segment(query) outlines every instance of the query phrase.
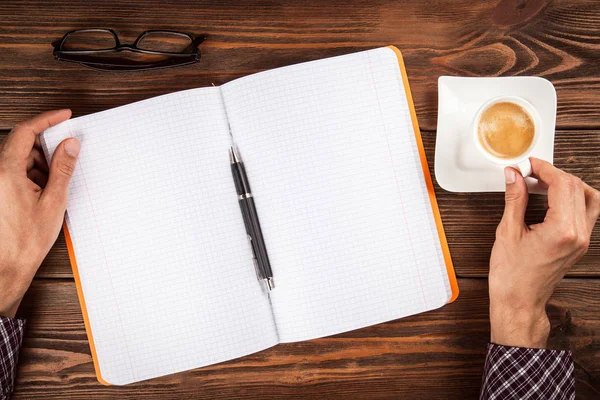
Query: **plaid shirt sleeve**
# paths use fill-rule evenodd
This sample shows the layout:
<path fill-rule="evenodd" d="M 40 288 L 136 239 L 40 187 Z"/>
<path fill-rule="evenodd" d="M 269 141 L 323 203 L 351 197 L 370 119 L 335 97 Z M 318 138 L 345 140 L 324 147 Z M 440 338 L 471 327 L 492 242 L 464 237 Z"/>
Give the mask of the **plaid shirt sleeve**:
<path fill-rule="evenodd" d="M 574 366 L 571 351 L 512 347 L 489 343 L 485 365 L 480 400 L 505 399 L 575 399 L 575 394 Z"/>
<path fill-rule="evenodd" d="M 15 319 L 6 317 L 0 317 L 0 400 L 6 400 L 10 399 L 16 374 L 19 351 L 24 334 L 25 320 L 20 318 Z"/>

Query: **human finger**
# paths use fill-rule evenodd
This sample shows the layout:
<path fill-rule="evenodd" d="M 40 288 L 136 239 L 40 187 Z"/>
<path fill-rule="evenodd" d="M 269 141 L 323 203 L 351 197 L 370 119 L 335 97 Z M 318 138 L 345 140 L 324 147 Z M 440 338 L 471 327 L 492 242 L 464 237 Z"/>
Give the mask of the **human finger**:
<path fill-rule="evenodd" d="M 589 233 L 593 230 L 594 226 L 600 215 L 600 192 L 587 184 L 583 181 L 583 189 L 585 197 L 586 209 L 586 216 L 588 227 Z"/>
<path fill-rule="evenodd" d="M 555 220 L 564 223 L 569 224 L 574 222 L 574 212 L 573 193 L 575 189 L 575 182 L 572 176 L 557 168 L 545 161 L 531 157 L 530 160 L 532 168 L 532 176 L 536 178 L 543 184 L 548 186 L 548 209 L 545 220 Z"/>
<path fill-rule="evenodd" d="M 42 113 L 29 120 L 23 122 L 14 127 L 6 139 L 0 157 L 0 161 L 6 162 L 11 166 L 20 169 L 25 169 L 27 163 L 27 159 L 36 142 L 36 137 L 42 132 L 52 126 L 69 119 L 71 115 L 71 111 L 67 109 L 61 110 L 50 111 Z"/>
<path fill-rule="evenodd" d="M 586 204 L 586 200 L 584 191 L 583 186 L 584 185 L 580 178 L 573 176 L 572 178 L 574 182 L 573 201 L 575 213 L 574 215 L 577 233 L 579 237 L 584 237 L 589 239 L 589 233 L 587 219 Z"/>
<path fill-rule="evenodd" d="M 544 160 L 538 159 L 530 156 L 530 161 L 532 169 L 532 175 L 544 184 L 548 185 L 548 186 L 560 179 L 564 173 L 564 172 L 554 166 L 550 163 Z"/>
<path fill-rule="evenodd" d="M 75 170 L 77 159 L 80 149 L 80 144 L 78 140 L 74 138 L 69 138 L 62 141 L 56 149 L 53 155 L 51 162 L 48 182 L 40 200 L 48 204 L 49 210 L 63 214 L 66 208 L 69 182 Z"/>
<path fill-rule="evenodd" d="M 505 189 L 505 207 L 501 223 L 512 232 L 520 232 L 526 228 L 525 221 L 525 217 L 528 201 L 528 191 L 527 186 L 522 175 L 512 167 L 506 167 L 504 171 L 506 188 Z"/>

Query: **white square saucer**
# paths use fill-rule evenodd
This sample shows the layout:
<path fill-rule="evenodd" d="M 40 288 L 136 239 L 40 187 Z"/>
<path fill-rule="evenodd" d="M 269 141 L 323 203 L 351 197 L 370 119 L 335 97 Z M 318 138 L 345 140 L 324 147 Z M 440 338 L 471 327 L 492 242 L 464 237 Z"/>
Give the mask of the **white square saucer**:
<path fill-rule="evenodd" d="M 506 96 L 516 96 L 524 98 L 535 107 L 541 118 L 541 136 L 531 156 L 552 162 L 553 156 L 557 101 L 555 88 L 550 81 L 537 77 L 496 77 L 490 78 L 441 76 L 438 81 L 438 117 L 435 156 L 435 175 L 438 183 L 443 189 L 453 192 L 505 192 L 503 167 L 490 162 L 479 152 L 472 137 L 472 122 L 479 108 L 487 101 L 495 97 Z M 547 193 L 537 183 L 536 179 L 526 178 L 530 193 Z"/>

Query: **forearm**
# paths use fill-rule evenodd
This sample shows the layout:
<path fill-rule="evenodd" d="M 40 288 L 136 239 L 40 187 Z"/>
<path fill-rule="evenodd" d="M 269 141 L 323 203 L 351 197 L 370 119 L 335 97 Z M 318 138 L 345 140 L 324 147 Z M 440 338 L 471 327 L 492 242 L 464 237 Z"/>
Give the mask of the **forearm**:
<path fill-rule="evenodd" d="M 9 318 L 14 315 L 37 270 L 58 236 L 63 222 L 66 208 L 69 183 L 75 167 L 80 148 L 79 142 L 74 138 L 69 138 L 60 143 L 54 151 L 50 167 L 46 163 L 38 135 L 47 129 L 69 119 L 71 115 L 70 110 L 57 110 L 43 113 L 15 127 L 1 144 L 0 149 L 0 231 L 0 400 L 9 398 L 13 388 L 20 346 L 23 339 L 25 320 Z"/>
<path fill-rule="evenodd" d="M 502 345 L 515 347 L 536 348 L 545 348 L 550 330 L 550 324 L 545 309 L 545 304 L 538 307 L 523 307 L 517 308 L 499 304 L 492 300 L 490 306 L 491 343 Z"/>
<path fill-rule="evenodd" d="M 14 380 L 15 380 L 18 358 L 24 332 L 25 320 L 17 318 L 0 317 L 0 400 L 9 399 L 13 390 Z"/>

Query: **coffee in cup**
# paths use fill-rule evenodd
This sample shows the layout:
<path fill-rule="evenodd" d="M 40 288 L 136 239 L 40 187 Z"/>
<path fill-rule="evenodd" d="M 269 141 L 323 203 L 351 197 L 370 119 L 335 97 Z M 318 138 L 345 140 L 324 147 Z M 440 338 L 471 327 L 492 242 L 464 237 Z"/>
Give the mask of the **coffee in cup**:
<path fill-rule="evenodd" d="M 485 157 L 496 164 L 505 165 L 512 165 L 518 168 L 525 177 L 531 174 L 531 167 L 528 158 L 539 138 L 540 132 L 540 118 L 535 108 L 528 102 L 521 98 L 513 96 L 491 99 L 481 107 L 477 114 L 473 124 L 473 128 L 476 145 Z"/>
<path fill-rule="evenodd" d="M 493 104 L 485 110 L 484 110 L 479 120 L 478 127 L 478 138 L 483 148 L 493 156 L 505 159 L 511 159 L 519 157 L 529 149 L 533 141 L 535 134 L 535 126 L 532 117 L 520 106 L 512 102 L 504 101 Z"/>

